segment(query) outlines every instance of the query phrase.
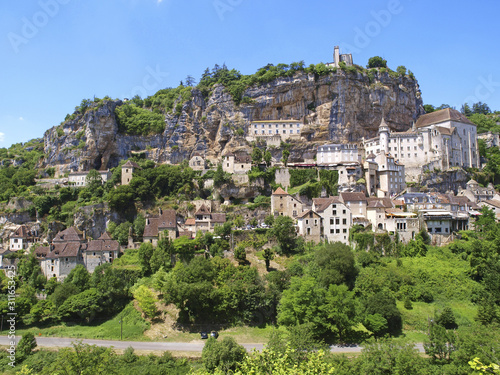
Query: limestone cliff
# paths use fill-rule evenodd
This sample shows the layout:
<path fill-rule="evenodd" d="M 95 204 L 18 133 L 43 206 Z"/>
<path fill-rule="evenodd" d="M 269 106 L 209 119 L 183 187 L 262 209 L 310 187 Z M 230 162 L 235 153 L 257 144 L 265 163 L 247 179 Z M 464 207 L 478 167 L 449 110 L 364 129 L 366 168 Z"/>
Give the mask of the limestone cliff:
<path fill-rule="evenodd" d="M 235 105 L 231 96 L 222 85 L 216 85 L 207 98 L 197 89 L 193 87 L 191 100 L 182 103 L 181 115 L 170 113 L 165 114 L 165 130 L 160 134 L 148 136 L 133 136 L 119 133 L 114 108 L 124 104 L 120 101 L 105 101 L 94 105 L 83 114 L 74 114 L 74 118 L 48 130 L 44 137 L 46 155 L 42 166 L 59 166 L 58 173 L 73 169 L 87 170 L 93 168 L 104 169 L 116 166 L 119 160 L 129 157 L 133 151 L 144 151 L 149 158 L 157 162 L 178 163 L 187 158 L 195 151 L 200 151 L 213 161 L 217 161 L 223 152 L 251 148 L 244 138 L 237 135 L 239 129 L 246 130 L 250 121 L 286 118 L 303 120 L 306 126 L 303 136 L 305 141 L 292 144 L 290 162 L 299 161 L 304 157 L 313 156 L 318 145 L 330 142 L 357 142 L 363 137 L 375 136 L 382 116 L 393 130 L 401 131 L 409 128 L 414 120 L 424 112 L 418 83 L 410 77 L 392 76 L 386 72 L 344 71 L 340 70 L 325 76 L 301 73 L 291 77 L 277 79 L 267 84 L 248 88 L 244 94 L 251 104 Z M 279 157 L 279 150 L 274 150 L 275 158 Z"/>

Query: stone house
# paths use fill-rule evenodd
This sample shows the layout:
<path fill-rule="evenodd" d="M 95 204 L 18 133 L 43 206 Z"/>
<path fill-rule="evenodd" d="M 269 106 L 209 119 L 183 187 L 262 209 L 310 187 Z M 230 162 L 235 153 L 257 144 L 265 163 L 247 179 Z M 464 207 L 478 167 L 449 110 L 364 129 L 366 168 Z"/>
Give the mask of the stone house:
<path fill-rule="evenodd" d="M 338 197 L 331 197 L 327 198 L 313 198 L 313 203 L 312 210 L 320 215 L 322 219 L 322 238 L 330 242 L 341 242 L 345 244 L 349 244 L 349 230 L 353 223 L 353 216 L 350 208 Z"/>
<path fill-rule="evenodd" d="M 390 198 L 367 198 L 367 218 L 370 222 L 372 226 L 372 230 L 375 232 L 379 230 L 387 230 L 386 215 L 386 210 L 394 207 L 392 202 Z"/>
<path fill-rule="evenodd" d="M 312 241 L 316 243 L 320 242 L 323 233 L 322 218 L 319 214 L 311 210 L 306 211 L 301 213 L 297 218 L 298 234 L 303 237 L 307 241 Z"/>
<path fill-rule="evenodd" d="M 154 247 L 157 246 L 159 240 L 165 236 L 173 240 L 178 236 L 176 210 L 162 210 L 160 207 L 159 212 L 159 216 L 155 217 L 146 217 L 146 223 L 145 228 L 143 234 L 143 241 L 152 243 Z"/>
<path fill-rule="evenodd" d="M 493 211 L 497 220 L 500 220 L 500 200 L 496 199 L 489 199 L 491 200 L 483 201 L 479 202 L 478 204 L 481 208 L 486 206 L 487 207 Z"/>
<path fill-rule="evenodd" d="M 252 164 L 251 156 L 245 153 L 236 153 L 238 154 L 230 153 L 226 153 L 223 157 L 222 167 L 224 172 L 232 174 L 245 174 L 251 170 Z"/>
<path fill-rule="evenodd" d="M 206 166 L 206 162 L 204 157 L 199 152 L 195 151 L 191 156 L 191 157 L 189 161 L 189 165 L 193 170 L 200 171 L 204 170 Z"/>
<path fill-rule="evenodd" d="M 139 165 L 136 163 L 132 161 L 128 160 L 125 164 L 122 165 L 121 170 L 122 175 L 121 180 L 121 185 L 128 185 L 132 179 L 134 171 L 138 169 L 141 169 Z"/>
<path fill-rule="evenodd" d="M 118 258 L 120 250 L 120 245 L 117 241 L 113 240 L 107 232 L 104 232 L 97 240 L 93 240 L 89 241 L 87 248 L 83 250 L 83 258 L 84 264 L 87 270 L 91 273 L 93 273 L 96 267 L 105 263 L 111 263 L 113 260 Z"/>
<path fill-rule="evenodd" d="M 39 242 L 40 239 L 36 230 L 30 230 L 27 226 L 23 224 L 18 227 L 9 237 L 9 249 L 17 251 L 18 250 L 24 250 L 28 249 L 35 243 Z"/>
<path fill-rule="evenodd" d="M 398 208 L 386 208 L 385 211 L 385 229 L 390 233 L 398 234 L 400 241 L 407 243 L 411 240 L 415 238 L 415 236 L 420 230 L 420 221 L 416 213 L 410 212 L 405 212 Z"/>
<path fill-rule="evenodd" d="M 73 172 L 69 174 L 68 179 L 69 184 L 73 186 L 80 187 L 85 187 L 86 185 L 86 178 L 89 172 L 90 171 L 82 171 L 78 172 Z M 112 174 L 109 170 L 105 170 L 107 171 L 98 171 L 99 175 L 100 175 L 103 182 L 104 183 L 105 183 L 111 178 Z"/>
<path fill-rule="evenodd" d="M 289 194 L 280 187 L 279 187 L 272 193 L 271 200 L 271 213 L 275 216 L 287 216 L 291 217 L 295 219 L 302 213 L 303 209 L 303 205 L 301 201 L 294 197 Z"/>
<path fill-rule="evenodd" d="M 487 187 L 483 187 L 479 185 L 479 183 L 472 179 L 466 183 L 466 188 L 459 191 L 458 192 L 457 196 L 461 196 L 466 197 L 471 201 L 477 203 L 481 201 L 485 201 L 493 198 L 495 194 L 495 190 L 493 184 L 489 183 Z"/>

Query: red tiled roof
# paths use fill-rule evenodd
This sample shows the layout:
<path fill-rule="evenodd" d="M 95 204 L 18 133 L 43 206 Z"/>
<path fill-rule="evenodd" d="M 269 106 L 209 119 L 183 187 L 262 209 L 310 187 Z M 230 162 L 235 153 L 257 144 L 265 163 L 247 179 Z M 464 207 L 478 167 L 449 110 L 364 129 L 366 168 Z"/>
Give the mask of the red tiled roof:
<path fill-rule="evenodd" d="M 189 226 L 194 225 L 195 225 L 195 218 L 188 218 L 187 220 L 186 218 L 185 225 Z"/>
<path fill-rule="evenodd" d="M 467 117 L 458 111 L 454 109 L 450 108 L 439 110 L 431 113 L 425 114 L 419 117 L 416 123 L 416 128 L 419 128 L 447 121 L 452 121 L 464 123 L 476 126 Z"/>
<path fill-rule="evenodd" d="M 271 194 L 274 195 L 287 195 L 289 194 L 280 187 L 279 187 Z"/>

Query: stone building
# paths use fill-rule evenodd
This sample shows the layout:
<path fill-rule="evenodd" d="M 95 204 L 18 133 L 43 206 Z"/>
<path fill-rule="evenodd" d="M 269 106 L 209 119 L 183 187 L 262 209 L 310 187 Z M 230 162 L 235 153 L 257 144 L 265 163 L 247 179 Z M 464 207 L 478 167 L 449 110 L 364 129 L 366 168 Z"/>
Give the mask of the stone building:
<path fill-rule="evenodd" d="M 378 230 L 387 230 L 386 223 L 386 210 L 394 207 L 392 202 L 390 198 L 367 198 L 367 218 L 372 225 L 372 229 L 375 233 Z"/>
<path fill-rule="evenodd" d="M 460 112 L 449 108 L 420 116 L 410 131 L 404 132 L 391 132 L 383 118 L 379 128 L 379 133 L 376 138 L 368 139 L 362 141 L 366 156 L 372 154 L 377 155 L 382 153 L 389 154 L 397 161 L 405 166 L 406 174 L 409 179 L 414 180 L 421 174 L 424 168 L 446 170 L 452 167 L 479 167 L 480 163 L 479 157 L 476 125 Z"/>
<path fill-rule="evenodd" d="M 291 119 L 289 120 L 274 120 L 252 121 L 247 132 L 247 138 L 251 141 L 253 140 L 270 138 L 279 136 L 283 142 L 289 138 L 300 138 L 301 130 L 304 125 L 301 121 Z"/>
<path fill-rule="evenodd" d="M 317 162 L 318 166 L 328 166 L 342 164 L 357 163 L 361 163 L 361 155 L 359 154 L 357 145 L 353 144 L 326 144 L 328 145 L 319 146 L 317 152 Z"/>
<path fill-rule="evenodd" d="M 56 277 L 58 281 L 62 281 L 78 264 L 84 265 L 83 258 L 83 252 L 87 247 L 85 232 L 81 232 L 74 227 L 71 227 L 56 234 L 49 248 L 40 246 L 34 251 L 40 261 L 40 264 L 43 274 L 48 278 Z"/>
<path fill-rule="evenodd" d="M 398 234 L 400 241 L 407 243 L 411 240 L 415 238 L 415 236 L 420 230 L 420 221 L 416 213 L 410 212 L 405 212 L 398 208 L 386 208 L 385 211 L 385 228 L 389 233 Z"/>
<path fill-rule="evenodd" d="M 128 160 L 125 164 L 122 165 L 121 170 L 122 173 L 121 182 L 122 185 L 128 185 L 132 179 L 133 178 L 133 174 L 135 170 L 140 169 L 140 166 L 136 163 L 132 161 Z"/>
<path fill-rule="evenodd" d="M 381 153 L 375 156 L 373 153 L 367 156 L 367 159 L 364 164 L 366 184 L 368 195 L 372 196 L 373 195 L 380 197 L 392 197 L 406 189 L 405 176 L 405 166 L 397 161 L 395 159 L 391 154 L 385 153 Z"/>
<path fill-rule="evenodd" d="M 228 153 L 223 156 L 222 167 L 224 172 L 232 174 L 245 174 L 251 170 L 252 165 L 252 161 L 250 155 L 243 153 L 238 153 L 236 154 L 232 153 Z"/>
<path fill-rule="evenodd" d="M 313 203 L 312 210 L 320 215 L 322 219 L 322 234 L 321 238 L 326 240 L 329 242 L 341 242 L 345 244 L 349 244 L 349 229 L 353 224 L 353 217 L 351 209 L 348 206 L 340 197 L 330 197 L 328 198 L 313 198 Z"/>
<path fill-rule="evenodd" d="M 271 200 L 271 214 L 275 216 L 287 216 L 291 217 L 295 219 L 302 213 L 303 209 L 303 205 L 301 201 L 294 197 L 289 194 L 280 187 L 279 187 L 272 193 Z"/>
<path fill-rule="evenodd" d="M 458 191 L 457 196 L 466 197 L 471 201 L 477 203 L 483 201 L 489 200 L 493 198 L 495 194 L 495 189 L 491 183 L 486 187 L 480 186 L 478 182 L 472 179 L 466 183 L 466 188 Z"/>
<path fill-rule="evenodd" d="M 333 57 L 334 62 L 330 63 L 325 64 L 330 67 L 332 67 L 339 68 L 340 64 L 340 62 L 344 62 L 347 66 L 352 66 L 353 64 L 352 54 L 340 54 L 340 50 L 339 46 L 335 46 L 334 48 Z"/>
<path fill-rule="evenodd" d="M 111 263 L 113 260 L 118 258 L 120 250 L 120 245 L 117 241 L 113 240 L 107 232 L 104 232 L 97 240 L 93 240 L 89 241 L 87 248 L 83 250 L 83 261 L 86 268 L 90 274 L 94 272 L 95 268 L 105 263 Z"/>
<path fill-rule="evenodd" d="M 78 187 L 85 187 L 86 185 L 86 178 L 89 172 L 90 171 L 81 171 L 79 172 L 71 172 L 68 176 L 68 181 L 70 185 Z M 97 171 L 101 177 L 103 183 L 105 183 L 110 179 L 112 175 L 110 171 L 106 170 L 107 171 Z"/>
<path fill-rule="evenodd" d="M 189 161 L 189 167 L 196 171 L 200 171 L 204 170 L 206 166 L 206 162 L 204 157 L 199 152 L 195 151 L 191 156 L 190 160 Z"/>
<path fill-rule="evenodd" d="M 210 232 L 214 232 L 215 227 L 219 225 L 223 225 L 226 221 L 226 213 L 213 213 L 207 205 L 202 204 L 195 213 L 193 218 L 189 218 L 185 220 L 184 227 L 184 232 L 188 232 L 191 233 L 191 237 L 195 237 L 196 233 L 200 232 L 203 233 Z"/>
<path fill-rule="evenodd" d="M 26 250 L 30 248 L 33 244 L 39 242 L 40 239 L 36 230 L 30 230 L 27 226 L 23 224 L 18 227 L 9 237 L 9 249 L 14 251 L 21 250 Z"/>
<path fill-rule="evenodd" d="M 163 210 L 159 207 L 159 216 L 151 217 L 147 217 L 145 226 L 143 234 L 143 242 L 149 242 L 153 244 L 153 246 L 157 246 L 159 240 L 161 240 L 164 236 L 173 240 L 178 236 L 176 211 L 171 209 L 169 210 Z"/>
<path fill-rule="evenodd" d="M 311 210 L 306 211 L 301 213 L 297 218 L 298 234 L 303 237 L 307 241 L 312 241 L 316 243 L 320 242 L 323 234 L 323 228 L 322 217 L 317 213 Z"/>

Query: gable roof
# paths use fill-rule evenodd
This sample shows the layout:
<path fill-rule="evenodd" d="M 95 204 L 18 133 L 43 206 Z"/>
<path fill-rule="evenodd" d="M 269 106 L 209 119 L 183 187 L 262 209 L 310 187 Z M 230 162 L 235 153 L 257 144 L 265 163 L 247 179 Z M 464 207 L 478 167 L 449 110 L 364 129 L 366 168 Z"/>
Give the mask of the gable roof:
<path fill-rule="evenodd" d="M 337 196 L 332 196 L 328 198 L 313 198 L 313 202 L 315 207 L 315 212 L 322 212 L 332 204 L 343 204 Z"/>
<path fill-rule="evenodd" d="M 126 167 L 131 168 L 136 168 L 141 169 L 141 167 L 136 163 L 130 160 L 128 160 L 124 165 L 123 163 L 122 168 Z"/>
<path fill-rule="evenodd" d="M 199 209 L 195 212 L 195 215 L 199 215 L 210 214 L 210 210 L 207 208 L 205 204 L 202 204 Z"/>
<path fill-rule="evenodd" d="M 151 218 L 147 218 L 146 223 L 143 234 L 143 237 L 157 237 L 158 235 L 158 223 L 159 219 L 157 217 L 153 217 Z"/>
<path fill-rule="evenodd" d="M 214 213 L 210 216 L 212 216 L 212 222 L 217 223 L 225 223 L 226 221 L 226 214 L 224 213 Z"/>
<path fill-rule="evenodd" d="M 297 219 L 302 219 L 307 217 L 307 216 L 311 217 L 320 218 L 322 217 L 316 212 L 312 210 L 307 210 L 301 213 L 297 216 Z"/>
<path fill-rule="evenodd" d="M 161 231 L 161 228 L 176 228 L 177 224 L 176 223 L 176 211 L 172 209 L 168 209 L 170 210 L 163 210 L 162 214 L 159 219 L 158 222 L 158 230 Z"/>
<path fill-rule="evenodd" d="M 195 218 L 188 218 L 187 220 L 186 218 L 185 225 L 187 226 L 191 226 L 196 224 Z"/>
<path fill-rule="evenodd" d="M 392 202 L 390 198 L 368 198 L 367 200 L 368 204 L 367 207 L 370 208 L 392 208 L 394 207 Z"/>
<path fill-rule="evenodd" d="M 24 225 L 20 225 L 10 236 L 10 238 L 27 238 L 29 235 L 29 231 L 26 225 L 22 224 Z"/>
<path fill-rule="evenodd" d="M 475 124 L 470 121 L 467 117 L 458 111 L 449 107 L 444 109 L 440 110 L 423 115 L 419 117 L 416 123 L 416 128 L 426 127 L 430 125 L 448 121 L 454 121 L 476 126 Z"/>
<path fill-rule="evenodd" d="M 119 241 L 112 240 L 108 233 L 104 232 L 99 238 L 100 239 L 90 241 L 86 250 L 84 251 L 118 251 L 120 250 L 120 246 L 118 242 Z"/>
<path fill-rule="evenodd" d="M 274 195 L 290 195 L 287 192 L 280 187 L 279 187 L 271 194 Z"/>
<path fill-rule="evenodd" d="M 82 232 L 81 232 L 75 227 L 71 227 L 57 233 L 53 240 L 54 243 L 57 242 L 79 241 L 78 242 L 83 241 L 83 239 Z"/>
<path fill-rule="evenodd" d="M 341 199 L 345 202 L 350 201 L 367 201 L 367 199 L 364 193 L 358 192 L 342 192 L 344 193 L 340 193 L 340 195 Z"/>
<path fill-rule="evenodd" d="M 83 244 L 74 242 L 68 242 L 64 243 L 58 243 L 53 246 L 53 250 L 48 253 L 46 257 L 49 258 L 76 257 L 80 254 L 80 249 L 84 250 L 87 247 Z"/>
<path fill-rule="evenodd" d="M 456 128 L 454 127 L 449 128 L 438 126 L 436 126 L 436 130 L 438 130 L 441 134 L 446 135 L 452 135 Z"/>

